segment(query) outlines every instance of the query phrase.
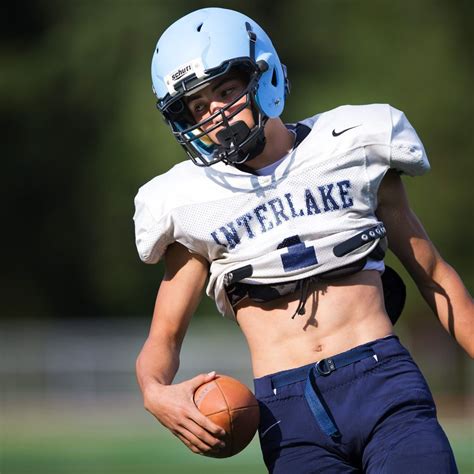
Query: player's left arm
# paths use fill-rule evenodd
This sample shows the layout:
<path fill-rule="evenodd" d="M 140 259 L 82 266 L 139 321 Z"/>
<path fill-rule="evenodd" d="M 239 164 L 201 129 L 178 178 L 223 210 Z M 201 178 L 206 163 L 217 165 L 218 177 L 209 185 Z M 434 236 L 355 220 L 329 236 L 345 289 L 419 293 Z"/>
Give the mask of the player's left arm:
<path fill-rule="evenodd" d="M 415 282 L 425 300 L 437 316 L 443 326 L 469 355 L 474 359 L 474 305 L 473 300 L 456 271 L 443 259 L 429 238 L 421 223 L 409 205 L 408 198 L 402 181 L 397 171 L 391 170 L 385 175 L 379 189 L 377 215 L 380 220 L 384 222 L 387 232 L 389 247 L 405 267 Z"/>

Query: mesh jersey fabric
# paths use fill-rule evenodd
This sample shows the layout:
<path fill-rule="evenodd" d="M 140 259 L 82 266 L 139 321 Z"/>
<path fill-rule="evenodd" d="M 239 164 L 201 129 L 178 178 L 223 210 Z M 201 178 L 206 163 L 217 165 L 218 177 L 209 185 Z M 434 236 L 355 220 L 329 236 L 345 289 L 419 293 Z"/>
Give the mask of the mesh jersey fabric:
<path fill-rule="evenodd" d="M 218 310 L 227 317 L 234 318 L 234 313 L 225 291 L 225 275 L 245 265 L 251 265 L 252 273 L 242 282 L 260 284 L 289 282 L 328 271 L 356 261 L 366 256 L 377 246 L 379 239 L 373 240 L 342 257 L 335 257 L 333 247 L 362 231 L 379 223 L 375 215 L 378 188 L 385 173 L 391 168 L 411 176 L 422 175 L 430 169 L 422 143 L 402 112 L 384 103 L 359 106 L 343 106 L 301 121 L 312 130 L 299 146 L 268 176 L 257 176 L 220 163 L 208 168 L 197 167 L 189 161 L 183 162 L 141 187 L 135 199 L 135 216 L 136 242 L 140 258 L 147 263 L 157 263 L 171 242 L 178 242 L 210 262 L 210 276 L 206 294 L 215 299 Z"/>

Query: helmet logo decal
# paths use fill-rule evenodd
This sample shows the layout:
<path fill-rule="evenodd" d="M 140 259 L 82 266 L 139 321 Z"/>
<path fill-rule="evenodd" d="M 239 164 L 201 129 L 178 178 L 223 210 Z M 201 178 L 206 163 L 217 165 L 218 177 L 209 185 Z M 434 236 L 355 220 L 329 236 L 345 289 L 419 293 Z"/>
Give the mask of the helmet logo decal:
<path fill-rule="evenodd" d="M 176 81 L 183 77 L 184 76 L 189 72 L 192 71 L 191 67 L 192 66 L 188 65 L 186 67 L 182 69 L 178 69 L 178 71 L 172 74 L 171 77 L 172 80 Z"/>
<path fill-rule="evenodd" d="M 206 76 L 204 70 L 204 66 L 201 58 L 196 58 L 191 61 L 180 66 L 165 77 L 165 82 L 169 93 L 172 95 L 176 94 L 177 92 L 174 86 L 180 81 L 185 79 L 193 74 L 198 78 L 202 78 Z"/>

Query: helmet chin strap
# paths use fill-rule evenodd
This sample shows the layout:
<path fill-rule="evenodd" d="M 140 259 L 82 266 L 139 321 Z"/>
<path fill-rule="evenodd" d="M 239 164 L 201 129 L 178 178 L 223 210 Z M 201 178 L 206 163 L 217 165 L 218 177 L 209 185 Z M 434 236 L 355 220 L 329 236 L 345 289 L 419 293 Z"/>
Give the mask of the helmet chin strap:
<path fill-rule="evenodd" d="M 253 133 L 244 121 L 237 121 L 236 123 L 227 126 L 222 130 L 218 132 L 216 136 L 220 144 L 217 150 L 217 154 L 221 157 L 223 161 L 233 165 L 244 163 L 254 158 L 263 152 L 265 145 L 264 127 L 260 127 Z"/>

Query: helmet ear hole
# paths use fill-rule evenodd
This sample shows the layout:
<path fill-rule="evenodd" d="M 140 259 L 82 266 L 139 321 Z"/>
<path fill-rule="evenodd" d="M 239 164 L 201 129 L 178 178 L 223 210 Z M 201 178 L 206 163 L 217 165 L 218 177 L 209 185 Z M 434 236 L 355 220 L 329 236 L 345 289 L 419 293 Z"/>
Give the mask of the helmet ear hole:
<path fill-rule="evenodd" d="M 276 68 L 273 68 L 272 76 L 271 81 L 271 83 L 275 88 L 278 84 L 278 79 L 277 75 Z"/>

